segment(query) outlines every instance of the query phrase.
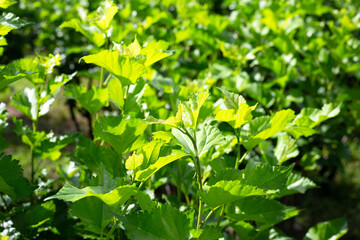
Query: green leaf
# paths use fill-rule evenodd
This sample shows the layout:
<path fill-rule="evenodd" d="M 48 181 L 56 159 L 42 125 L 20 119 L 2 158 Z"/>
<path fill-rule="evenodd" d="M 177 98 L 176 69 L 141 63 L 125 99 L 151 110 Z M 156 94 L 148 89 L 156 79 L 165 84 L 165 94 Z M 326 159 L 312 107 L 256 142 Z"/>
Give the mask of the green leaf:
<path fill-rule="evenodd" d="M 117 153 L 121 155 L 124 153 L 135 150 L 142 145 L 142 137 L 147 126 L 142 120 L 138 119 L 122 119 L 122 121 L 120 117 L 101 117 L 95 124 L 94 131 L 94 135 L 105 141 L 111 145 Z"/>
<path fill-rule="evenodd" d="M 216 226 L 208 226 L 206 227 L 198 230 L 194 229 L 193 231 L 190 231 L 193 237 L 190 239 L 207 240 L 215 240 L 219 239 L 223 237 L 223 235 L 220 229 L 215 227 Z"/>
<path fill-rule="evenodd" d="M 151 200 L 150 196 L 147 193 L 139 191 L 134 195 L 136 199 L 137 199 L 140 206 L 143 211 L 151 211 L 155 208 L 156 204 L 155 202 Z"/>
<path fill-rule="evenodd" d="M 185 152 L 192 154 L 193 154 L 195 157 L 196 153 L 193 142 L 191 140 L 187 135 L 178 129 L 177 128 L 173 128 L 171 133 L 176 139 L 184 148 Z"/>
<path fill-rule="evenodd" d="M 286 161 L 299 155 L 299 151 L 295 143 L 295 140 L 291 139 L 288 134 L 284 133 L 280 134 L 278 136 L 277 144 L 275 149 L 275 153 L 274 153 L 278 161 L 279 165 L 283 165 L 281 164 Z"/>
<path fill-rule="evenodd" d="M 11 197 L 15 202 L 23 200 L 32 194 L 34 188 L 30 184 L 23 176 L 23 171 L 17 160 L 12 160 L 11 156 L 8 156 L 3 153 L 0 153 L 0 192 L 4 193 Z"/>
<path fill-rule="evenodd" d="M 290 173 L 286 183 L 286 186 L 279 191 L 279 192 L 274 195 L 279 198 L 280 197 L 291 194 L 298 193 L 304 194 L 307 190 L 307 189 L 316 188 L 317 186 L 314 182 L 309 179 L 305 177 L 303 177 L 299 174 L 295 173 Z"/>
<path fill-rule="evenodd" d="M 123 205 L 130 197 L 136 193 L 137 189 L 134 185 L 126 185 L 118 187 L 111 191 L 107 193 L 105 188 L 100 186 L 90 187 L 86 187 L 82 189 L 79 189 L 69 184 L 65 184 L 65 185 L 57 194 L 47 198 L 44 200 L 58 199 L 66 201 L 75 202 L 81 199 L 89 197 L 97 197 L 105 203 L 110 206 Z"/>
<path fill-rule="evenodd" d="M 35 121 L 41 116 L 45 115 L 50 109 L 50 107 L 55 100 L 54 98 L 46 97 L 42 99 L 37 98 L 39 97 L 36 88 L 26 88 L 21 92 L 19 92 L 14 95 L 11 100 L 10 105 L 11 105 L 16 108 L 27 116 L 32 120 Z"/>
<path fill-rule="evenodd" d="M 100 47 L 104 44 L 106 39 L 104 33 L 97 26 L 93 26 L 86 24 L 81 23 L 79 20 L 74 18 L 69 21 L 63 22 L 60 27 L 61 28 L 72 28 L 78 32 L 82 33 L 82 34 L 98 47 Z"/>
<path fill-rule="evenodd" d="M 40 205 L 36 205 L 32 208 L 27 211 L 25 215 L 25 220 L 26 224 L 32 228 L 37 228 L 42 225 L 44 224 L 52 221 L 56 210 L 56 206 L 53 201 L 49 201 L 44 203 Z"/>
<path fill-rule="evenodd" d="M 231 227 L 235 230 L 236 234 L 239 238 L 240 239 L 253 239 L 257 233 L 255 227 L 251 224 L 247 222 L 243 221 L 236 221 L 235 223 L 231 224 Z"/>
<path fill-rule="evenodd" d="M 7 13 L 3 12 L 0 18 L 0 35 L 4 36 L 4 35 L 8 34 L 11 30 L 20 28 L 29 24 L 28 22 L 22 20 L 18 17 L 17 17 L 12 13 Z"/>
<path fill-rule="evenodd" d="M 189 101 L 183 103 L 183 107 L 182 116 L 181 118 L 185 125 L 185 126 L 193 129 L 197 129 L 198 119 L 201 107 L 209 96 L 210 94 L 207 92 L 201 92 L 191 96 Z"/>
<path fill-rule="evenodd" d="M 108 90 L 106 87 L 105 89 L 92 86 L 90 90 L 86 92 L 81 94 L 76 100 L 87 110 L 88 110 L 91 115 L 93 115 L 97 112 L 103 107 L 108 105 Z"/>
<path fill-rule="evenodd" d="M 110 212 L 110 208 L 104 202 L 99 199 L 95 197 L 87 197 L 75 202 L 71 207 L 71 211 L 72 215 L 77 217 L 81 219 L 84 223 L 96 229 L 99 234 L 111 221 L 112 221 L 113 217 Z"/>
<path fill-rule="evenodd" d="M 294 112 L 294 111 L 287 109 L 289 110 L 284 110 L 277 112 L 273 118 L 271 120 L 268 126 L 264 129 L 255 135 L 253 135 L 247 139 L 245 141 L 243 144 L 247 150 L 251 150 L 253 148 L 261 142 L 271 137 L 277 133 L 284 130 L 285 129 L 287 124 L 295 117 Z M 262 118 L 261 125 L 257 124 L 258 125 L 262 127 L 263 127 L 266 122 L 266 118 Z M 250 121 L 250 126 L 252 125 Z M 253 131 L 257 131 L 255 130 L 250 130 Z M 257 121 L 259 120 L 253 119 Z"/>
<path fill-rule="evenodd" d="M 226 209 L 226 217 L 233 220 L 238 221 L 246 220 L 249 221 L 254 221 L 258 224 L 274 225 L 284 220 L 296 215 L 300 212 L 293 207 L 285 206 L 279 202 L 275 200 L 270 200 L 264 197 L 258 196 L 251 196 L 232 202 Z"/>
<path fill-rule="evenodd" d="M 185 214 L 176 209 L 169 205 L 165 205 L 158 207 L 150 213 L 149 212 L 137 213 L 133 213 L 126 217 L 124 224 L 126 229 L 126 234 L 130 240 L 135 240 L 139 239 L 160 240 L 185 240 L 189 239 L 189 221 Z"/>
<path fill-rule="evenodd" d="M 124 96 L 123 89 L 121 83 L 117 78 L 114 78 L 110 80 L 107 87 L 109 94 L 109 100 L 110 100 L 116 104 L 120 110 L 123 110 L 124 104 Z"/>
<path fill-rule="evenodd" d="M 137 40 L 136 35 L 135 38 L 133 42 L 126 47 L 122 47 L 120 48 L 122 55 L 131 58 L 133 58 L 139 55 L 141 50 L 141 47 L 138 41 Z"/>
<path fill-rule="evenodd" d="M 121 55 L 120 51 L 112 51 L 104 50 L 96 54 L 86 56 L 82 58 L 86 63 L 92 63 L 104 68 L 120 80 L 122 86 L 126 86 L 135 83 L 138 78 L 142 76 L 146 73 L 146 69 L 144 65 L 139 61 L 132 58 L 126 57 Z"/>
<path fill-rule="evenodd" d="M 311 228 L 309 230 L 304 238 L 304 240 L 317 240 L 328 239 L 332 239 L 334 240 L 339 239 L 348 232 L 348 227 L 347 223 L 346 218 L 340 218 L 325 222 L 322 222 Z"/>
<path fill-rule="evenodd" d="M 320 109 L 310 108 L 306 108 L 301 110 L 300 114 L 297 115 L 295 121 L 294 119 L 294 124 L 301 127 L 306 127 L 313 128 L 318 125 L 322 122 L 330 118 L 332 118 L 336 116 L 340 113 L 340 110 L 341 104 L 337 105 L 333 104 L 326 104 L 322 107 L 321 111 Z"/>
<path fill-rule="evenodd" d="M 92 140 L 85 137 L 80 137 L 75 148 L 74 152 L 74 156 L 77 161 L 81 164 L 94 172 L 99 171 L 103 165 L 105 169 L 111 176 L 115 177 L 119 175 L 118 171 L 119 167 L 119 163 L 120 159 L 117 153 L 110 148 L 105 147 L 96 145 Z"/>
<path fill-rule="evenodd" d="M 285 131 L 291 135 L 296 139 L 298 139 L 302 136 L 308 137 L 314 134 L 315 134 L 319 133 L 315 130 L 311 128 L 302 126 L 292 126 L 290 127 L 285 129 L 284 131 Z"/>
<path fill-rule="evenodd" d="M 135 171 L 137 168 L 143 164 L 144 157 L 143 154 L 138 155 L 135 153 L 133 153 L 126 161 L 125 165 L 126 169 Z"/>
<path fill-rule="evenodd" d="M 25 88 L 23 92 L 19 92 L 14 95 L 11 100 L 10 105 L 11 105 L 16 108 L 27 116 L 34 121 L 36 121 L 38 117 L 38 98 L 36 88 Z"/>
<path fill-rule="evenodd" d="M 144 181 L 146 180 L 152 175 L 164 166 L 187 155 L 187 154 L 181 151 L 177 150 L 172 150 L 170 154 L 166 156 L 162 157 L 159 158 L 155 163 L 150 165 L 147 169 L 139 171 L 136 173 L 135 180 L 140 181 Z"/>
<path fill-rule="evenodd" d="M 252 107 L 248 106 L 248 105 L 245 100 L 242 96 L 225 90 L 224 89 L 220 89 L 225 95 L 226 96 L 225 105 L 227 109 L 218 111 L 216 114 L 215 119 L 216 120 L 228 122 L 232 127 L 236 129 L 241 127 L 243 125 L 248 122 L 252 119 L 252 115 L 251 113 L 256 107 L 256 105 Z"/>
<path fill-rule="evenodd" d="M 10 64 L 0 69 L 0 80 L 1 78 L 0 85 L 0 89 L 7 87 L 10 84 L 16 81 L 26 77 L 32 73 L 25 70 L 20 69 L 15 63 L 10 63 Z"/>
<path fill-rule="evenodd" d="M 285 186 L 289 175 L 294 166 L 294 164 L 287 167 L 282 167 L 274 166 L 263 164 L 258 164 L 252 161 L 250 161 L 246 166 L 243 172 L 243 183 L 260 188 L 266 190 L 279 190 Z"/>
<path fill-rule="evenodd" d="M 147 67 L 160 60 L 169 56 L 170 55 L 169 53 L 164 51 L 164 50 L 168 48 L 169 45 L 170 44 L 164 41 L 159 41 L 157 42 L 151 42 L 147 44 L 147 46 L 142 49 L 141 50 L 140 54 L 145 56 L 145 61 L 144 65 Z"/>
<path fill-rule="evenodd" d="M 61 154 L 60 150 L 65 147 L 69 144 L 72 143 L 77 135 L 73 134 L 63 135 L 59 137 L 54 137 L 52 133 L 48 134 L 47 133 L 47 138 L 40 141 L 38 146 L 34 151 L 35 156 L 41 158 L 39 159 L 44 159 L 48 158 L 52 161 L 54 161 L 60 158 Z"/>
<path fill-rule="evenodd" d="M 104 32 L 106 32 L 110 27 L 111 22 L 118 11 L 118 7 L 111 1 L 102 1 L 96 11 L 91 14 L 89 14 L 88 19 L 92 22 Z"/>
<path fill-rule="evenodd" d="M 207 192 L 203 192 L 199 191 L 198 193 L 201 198 L 207 205 L 213 209 L 220 206 L 248 196 L 260 195 L 264 195 L 266 193 L 262 190 L 254 186 L 243 184 L 241 180 L 227 181 L 222 180 L 211 186 Z"/>
<path fill-rule="evenodd" d="M 12 5 L 16 4 L 16 0 L 0 0 L 0 8 L 1 8 L 5 9 Z"/>
<path fill-rule="evenodd" d="M 199 157 L 200 157 L 204 155 L 213 147 L 217 145 L 225 144 L 225 139 L 221 132 L 215 127 L 211 125 L 205 124 L 201 129 L 200 131 L 195 134 L 197 135 L 196 142 L 197 148 Z"/>

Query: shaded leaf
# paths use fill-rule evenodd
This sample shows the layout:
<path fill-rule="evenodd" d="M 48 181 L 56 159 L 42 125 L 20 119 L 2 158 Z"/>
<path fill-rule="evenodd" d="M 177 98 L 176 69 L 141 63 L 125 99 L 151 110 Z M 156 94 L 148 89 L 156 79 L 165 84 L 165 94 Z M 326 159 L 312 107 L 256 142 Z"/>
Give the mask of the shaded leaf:
<path fill-rule="evenodd" d="M 238 221 L 247 220 L 255 221 L 259 224 L 273 225 L 298 214 L 300 210 L 296 210 L 295 207 L 290 207 L 286 206 L 275 200 L 270 200 L 264 197 L 258 196 L 251 196 L 233 202 L 226 208 L 227 218 Z"/>
<path fill-rule="evenodd" d="M 285 186 L 289 175 L 294 166 L 294 164 L 287 167 L 282 167 L 274 166 L 263 164 L 258 164 L 252 161 L 248 163 L 243 171 L 243 183 L 260 188 L 266 190 L 279 190 Z"/>
<path fill-rule="evenodd" d="M 15 201 L 20 201 L 31 195 L 35 188 L 23 177 L 23 171 L 17 160 L 12 160 L 11 156 L 8 156 L 3 153 L 0 153 L 0 192 L 4 193 L 11 197 Z"/>
<path fill-rule="evenodd" d="M 113 217 L 110 213 L 110 208 L 104 202 L 99 199 L 95 197 L 87 197 L 75 202 L 71 207 L 71 214 L 79 218 L 86 224 L 96 229 L 99 233 L 112 221 Z"/>
<path fill-rule="evenodd" d="M 129 239 L 135 240 L 139 239 L 160 240 L 187 240 L 189 237 L 189 221 L 185 214 L 176 209 L 169 205 L 164 205 L 157 208 L 151 212 L 135 213 L 135 212 L 126 217 L 124 224 L 126 229 L 126 233 Z"/>

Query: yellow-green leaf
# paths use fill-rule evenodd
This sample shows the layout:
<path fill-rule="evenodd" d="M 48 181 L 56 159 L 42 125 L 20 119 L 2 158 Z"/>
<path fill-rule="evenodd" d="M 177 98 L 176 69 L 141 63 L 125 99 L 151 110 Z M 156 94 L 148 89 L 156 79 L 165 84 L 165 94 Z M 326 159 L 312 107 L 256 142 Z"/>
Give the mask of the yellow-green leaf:
<path fill-rule="evenodd" d="M 136 155 L 138 154 L 134 153 L 126 160 L 126 161 L 125 165 L 126 169 L 130 170 L 134 170 L 138 168 L 138 167 L 142 165 L 144 157 L 143 154 Z"/>

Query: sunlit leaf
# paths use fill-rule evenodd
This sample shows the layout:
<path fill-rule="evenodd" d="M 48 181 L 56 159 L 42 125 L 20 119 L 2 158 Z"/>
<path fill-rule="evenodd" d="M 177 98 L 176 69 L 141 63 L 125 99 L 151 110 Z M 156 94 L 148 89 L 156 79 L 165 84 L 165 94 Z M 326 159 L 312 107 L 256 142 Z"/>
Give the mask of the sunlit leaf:
<path fill-rule="evenodd" d="M 345 218 L 339 218 L 329 221 L 320 223 L 313 227 L 309 229 L 304 238 L 304 240 L 312 240 L 331 239 L 335 239 L 333 240 L 339 239 L 348 232 L 348 227 L 347 222 Z"/>

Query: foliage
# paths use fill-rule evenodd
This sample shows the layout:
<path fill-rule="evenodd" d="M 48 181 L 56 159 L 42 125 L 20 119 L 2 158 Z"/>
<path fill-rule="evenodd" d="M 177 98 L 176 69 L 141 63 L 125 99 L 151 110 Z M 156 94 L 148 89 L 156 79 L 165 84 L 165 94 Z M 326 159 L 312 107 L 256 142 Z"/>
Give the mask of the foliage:
<path fill-rule="evenodd" d="M 0 131 L 14 133 L 27 147 L 30 167 L 29 182 L 23 175 L 22 166 L 8 154 L 0 153 L 0 213 L 2 238 L 23 239 L 237 239 L 289 239 L 281 230 L 278 224 L 298 215 L 301 210 L 283 203 L 286 196 L 305 193 L 325 177 L 321 173 L 342 167 L 345 159 L 342 152 L 346 146 L 338 143 L 344 136 L 358 133 L 359 102 L 356 97 L 360 88 L 348 79 L 359 79 L 359 47 L 357 3 L 347 4 L 339 0 L 328 3 L 320 1 L 125 1 L 23 1 L 0 1 L 0 7 L 8 11 L 0 17 L 0 42 L 3 65 L 0 69 L 0 90 L 10 92 L 11 100 L 0 105 Z M 39 122 L 53 113 L 57 101 L 66 99 L 77 131 L 61 135 L 45 129 Z M 303 239 L 338 239 L 348 231 L 346 218 L 339 218 L 310 227 Z M 31 54 L 27 43 L 20 47 L 21 57 L 12 56 L 14 36 L 34 30 L 36 37 Z M 45 160 L 57 166 L 51 175 L 38 169 Z M 5 106 L 16 109 L 24 119 L 14 115 L 11 122 Z M 8 149 L 8 139 L 0 137 L 1 150 Z M 319 176 L 313 180 L 307 177 L 310 170 Z M 21 91 L 13 92 L 15 84 L 22 85 Z M 346 127 L 339 127 L 342 120 Z"/>

